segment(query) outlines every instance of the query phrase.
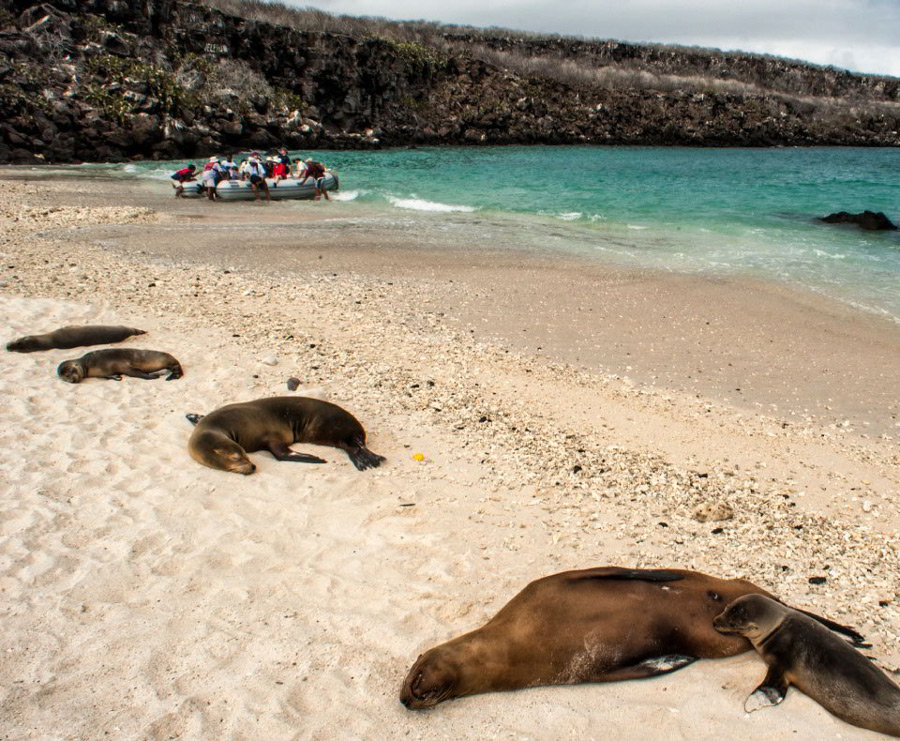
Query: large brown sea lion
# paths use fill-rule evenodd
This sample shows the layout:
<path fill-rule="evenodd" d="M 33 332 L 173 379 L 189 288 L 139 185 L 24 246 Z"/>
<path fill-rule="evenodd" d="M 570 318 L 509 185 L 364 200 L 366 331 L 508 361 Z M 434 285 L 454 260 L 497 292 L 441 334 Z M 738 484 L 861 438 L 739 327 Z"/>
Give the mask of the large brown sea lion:
<path fill-rule="evenodd" d="M 183 372 L 178 360 L 168 353 L 159 351 L 124 348 L 110 348 L 90 352 L 77 359 L 63 361 L 57 368 L 58 375 L 66 381 L 72 383 L 80 383 L 84 378 L 91 377 L 120 379 L 123 375 L 150 380 L 155 379 L 160 371 L 169 371 L 166 381 L 182 378 Z"/>
<path fill-rule="evenodd" d="M 7 351 L 26 353 L 55 349 L 70 349 L 76 347 L 120 342 L 134 335 L 146 334 L 145 330 L 121 326 L 87 325 L 89 326 L 67 326 L 46 334 L 21 337 L 6 344 Z"/>
<path fill-rule="evenodd" d="M 748 595 L 731 602 L 713 622 L 715 628 L 724 634 L 741 636 L 749 640 L 768 666 L 768 674 L 747 700 L 744 710 L 751 712 L 765 706 L 779 704 L 784 698 L 789 686 L 794 685 L 834 715 L 851 724 L 882 733 L 900 737 L 900 688 L 857 650 L 809 617 L 761 595 Z"/>
<path fill-rule="evenodd" d="M 299 442 L 331 446 L 344 450 L 358 470 L 377 467 L 386 459 L 366 449 L 366 433 L 359 421 L 348 412 L 335 404 L 307 397 L 274 397 L 224 406 L 205 416 L 190 414 L 186 417 L 196 426 L 188 445 L 191 457 L 209 467 L 251 475 L 256 467 L 245 454 L 267 449 L 277 460 L 312 463 L 324 463 L 324 459 L 290 450 L 289 445 Z"/>
<path fill-rule="evenodd" d="M 769 594 L 746 580 L 724 580 L 696 572 L 681 570 L 641 570 L 609 566 L 561 573 L 531 582 L 483 627 L 438 646 L 421 655 L 410 670 L 401 688 L 400 701 L 410 709 L 427 708 L 452 698 L 481 693 L 547 685 L 559 685 L 644 678 L 672 672 L 702 658 L 722 658 L 750 650 L 750 643 L 741 636 L 726 636 L 713 629 L 713 619 L 728 602 L 747 594 Z M 861 639 L 854 631 L 826 620 L 829 626 Z"/>

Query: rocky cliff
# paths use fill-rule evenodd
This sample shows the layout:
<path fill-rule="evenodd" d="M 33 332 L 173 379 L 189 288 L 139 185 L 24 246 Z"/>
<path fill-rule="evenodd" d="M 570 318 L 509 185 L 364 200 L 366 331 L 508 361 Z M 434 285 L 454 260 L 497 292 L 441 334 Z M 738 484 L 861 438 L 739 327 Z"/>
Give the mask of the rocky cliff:
<path fill-rule="evenodd" d="M 554 143 L 689 145 L 848 145 L 893 146 L 900 145 L 900 80 L 851 74 L 772 58 L 576 40 L 529 40 L 444 33 L 438 45 L 371 36 L 306 31 L 224 13 L 205 4 L 174 0 L 51 0 L 37 5 L 27 0 L 5 0 L 0 3 L 0 162 L 62 162 L 183 157 L 284 144 L 293 149 L 374 147 L 413 144 L 465 144 Z M 568 60 L 578 60 L 578 75 L 560 75 Z M 596 70 L 615 75 L 616 85 L 604 84 Z"/>

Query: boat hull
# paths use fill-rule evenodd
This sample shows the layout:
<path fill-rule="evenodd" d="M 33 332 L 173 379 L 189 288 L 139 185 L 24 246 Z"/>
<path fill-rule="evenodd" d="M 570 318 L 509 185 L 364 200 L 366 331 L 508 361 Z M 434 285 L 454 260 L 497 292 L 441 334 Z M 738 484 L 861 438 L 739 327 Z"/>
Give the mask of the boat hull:
<path fill-rule="evenodd" d="M 311 178 L 301 185 L 302 181 L 291 178 L 278 181 L 266 178 L 272 200 L 291 199 L 312 199 L 315 195 L 315 183 Z M 235 200 L 253 200 L 256 196 L 248 181 L 223 181 L 218 184 L 216 191 L 218 198 L 224 201 Z M 338 178 L 332 173 L 326 173 L 324 187 L 328 191 L 338 190 Z"/>
<path fill-rule="evenodd" d="M 310 178 L 301 186 L 301 181 L 293 178 L 284 179 L 277 182 L 271 178 L 266 178 L 272 200 L 293 199 L 312 199 L 315 195 L 315 182 Z M 232 180 L 220 182 L 216 188 L 217 198 L 224 201 L 253 200 L 256 196 L 249 181 Z M 184 183 L 184 189 L 182 197 L 189 198 L 204 197 L 205 193 L 199 182 Z M 334 173 L 326 172 L 324 186 L 326 191 L 335 191 L 339 189 L 339 182 L 337 177 Z"/>

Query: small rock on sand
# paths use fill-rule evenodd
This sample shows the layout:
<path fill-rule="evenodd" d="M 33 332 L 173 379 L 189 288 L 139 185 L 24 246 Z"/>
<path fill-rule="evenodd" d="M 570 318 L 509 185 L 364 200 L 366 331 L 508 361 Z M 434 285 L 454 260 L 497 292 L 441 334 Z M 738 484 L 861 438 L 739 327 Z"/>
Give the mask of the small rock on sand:
<path fill-rule="evenodd" d="M 707 503 L 698 507 L 692 514 L 693 519 L 700 522 L 719 521 L 723 521 L 732 519 L 734 515 L 733 509 L 728 504 L 722 503 Z"/>

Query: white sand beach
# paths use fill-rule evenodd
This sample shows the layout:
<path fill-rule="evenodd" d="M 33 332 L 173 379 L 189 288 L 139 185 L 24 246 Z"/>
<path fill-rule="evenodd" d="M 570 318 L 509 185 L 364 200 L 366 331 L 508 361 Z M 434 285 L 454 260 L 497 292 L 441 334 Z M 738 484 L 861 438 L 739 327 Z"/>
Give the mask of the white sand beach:
<path fill-rule="evenodd" d="M 546 281 L 606 283 L 583 312 L 605 312 L 602 330 L 577 357 L 571 352 L 588 320 L 569 306 L 573 293 L 547 291 L 548 312 L 568 328 L 532 344 L 516 339 L 524 328 L 539 333 L 527 295 L 539 264 L 482 252 L 457 261 L 406 246 L 372 249 L 379 235 L 359 232 L 333 251 L 298 241 L 252 255 L 226 240 L 184 240 L 199 227 L 294 224 L 301 212 L 272 206 L 186 202 L 148 194 L 142 185 L 30 179 L 11 169 L 0 202 L 0 336 L 5 341 L 71 324 L 123 324 L 148 330 L 122 346 L 170 351 L 186 369 L 182 380 L 61 382 L 56 365 L 92 348 L 3 355 L 0 459 L 0 737 L 11 739 L 325 739 L 878 738 L 835 718 L 795 689 L 781 706 L 746 715 L 742 703 L 766 673 L 756 653 L 700 663 L 652 680 L 484 694 L 412 713 L 397 701 L 402 679 L 420 652 L 481 625 L 531 580 L 559 571 L 601 565 L 686 568 L 753 581 L 792 604 L 854 626 L 874 645 L 867 651 L 896 681 L 900 667 L 900 468 L 897 410 L 900 327 L 814 297 L 772 287 L 585 269 L 577 264 Z M 328 461 L 324 466 L 279 462 L 265 453 L 252 454 L 258 472 L 246 477 L 201 467 L 187 455 L 188 414 L 287 391 L 289 376 L 301 379 L 298 392 L 340 403 L 366 426 L 370 448 L 388 459 L 380 469 L 359 473 L 338 449 L 295 445 Z M 340 204 L 311 204 L 305 221 L 321 237 Z M 717 311 L 710 327 L 687 320 L 714 297 Z M 719 504 L 734 516 L 701 523 L 696 509 Z M 640 309 L 648 294 L 667 296 L 669 315 Z M 685 342 L 663 344 L 674 322 Z M 614 350 L 614 337 L 633 340 Z"/>

